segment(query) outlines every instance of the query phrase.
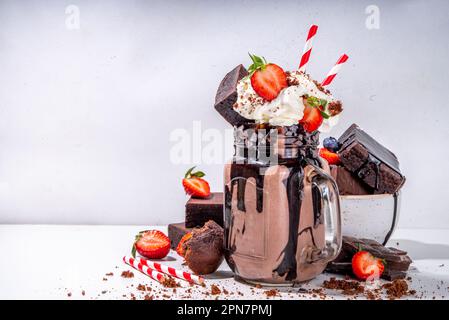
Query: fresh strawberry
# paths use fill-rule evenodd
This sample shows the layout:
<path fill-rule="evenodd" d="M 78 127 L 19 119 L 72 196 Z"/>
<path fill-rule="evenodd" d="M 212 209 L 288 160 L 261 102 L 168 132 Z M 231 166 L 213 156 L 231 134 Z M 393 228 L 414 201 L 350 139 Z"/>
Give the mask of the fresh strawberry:
<path fill-rule="evenodd" d="M 321 125 L 324 119 L 328 119 L 332 116 L 325 112 L 328 104 L 328 100 L 318 98 L 313 96 L 304 96 L 303 102 L 305 107 L 304 112 L 303 118 L 299 122 L 304 128 L 307 132 L 312 132 L 318 129 Z"/>
<path fill-rule="evenodd" d="M 279 94 L 281 90 L 287 87 L 287 78 L 285 73 L 283 69 L 277 65 L 272 63 L 267 63 L 266 59 L 250 54 L 249 54 L 253 62 L 253 63 L 248 69 L 252 87 L 257 94 L 261 97 L 269 101 L 275 99 Z"/>
<path fill-rule="evenodd" d="M 210 197 L 210 186 L 206 180 L 201 178 L 205 176 L 204 172 L 199 171 L 193 172 L 195 167 L 191 167 L 187 172 L 182 182 L 184 188 L 186 193 L 194 197 L 205 198 Z"/>
<path fill-rule="evenodd" d="M 160 259 L 165 257 L 169 253 L 170 249 L 170 240 L 163 232 L 156 230 L 148 230 L 146 231 L 142 231 L 136 236 L 135 241 L 133 245 L 132 252 L 132 256 L 135 257 L 137 251 L 141 255 L 147 258 L 152 259 Z"/>
<path fill-rule="evenodd" d="M 176 251 L 179 255 L 183 257 L 185 256 L 185 252 L 183 248 L 183 244 L 188 240 L 191 238 L 192 234 L 189 232 L 190 233 L 186 233 L 181 239 L 176 249 Z"/>
<path fill-rule="evenodd" d="M 329 149 L 323 148 L 322 147 L 319 151 L 319 153 L 320 157 L 324 158 L 330 165 L 336 165 L 340 163 L 340 158 L 338 154 L 328 150 Z"/>
<path fill-rule="evenodd" d="M 366 280 L 369 278 L 379 278 L 384 270 L 384 264 L 382 260 L 373 256 L 372 254 L 366 251 L 359 251 L 353 256 L 352 261 L 352 267 L 354 275 L 361 280 Z"/>
<path fill-rule="evenodd" d="M 316 107 L 306 106 L 304 110 L 304 114 L 303 118 L 299 122 L 304 128 L 307 132 L 312 132 L 318 129 L 321 125 L 323 121 L 323 116 L 321 115 L 321 111 L 317 108 Z"/>

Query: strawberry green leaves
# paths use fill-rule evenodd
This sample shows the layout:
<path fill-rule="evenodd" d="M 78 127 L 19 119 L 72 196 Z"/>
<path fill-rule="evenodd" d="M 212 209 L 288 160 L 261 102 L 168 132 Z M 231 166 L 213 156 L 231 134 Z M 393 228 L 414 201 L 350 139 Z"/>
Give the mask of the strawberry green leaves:
<path fill-rule="evenodd" d="M 312 106 L 311 107 L 317 108 L 319 109 L 321 114 L 324 119 L 329 119 L 331 116 L 325 112 L 328 102 L 327 100 L 319 98 L 312 96 L 307 96 L 306 98 L 308 105 Z"/>
<path fill-rule="evenodd" d="M 255 71 L 260 70 L 264 70 L 267 64 L 268 64 L 265 58 L 263 57 L 261 57 L 248 53 L 253 63 L 248 67 L 248 71 L 249 75 L 246 77 L 251 77 Z"/>
<path fill-rule="evenodd" d="M 187 179 L 194 177 L 201 178 L 205 176 L 205 173 L 201 171 L 193 172 L 193 170 L 197 167 L 195 166 L 191 168 L 186 172 L 186 173 L 184 178 Z"/>

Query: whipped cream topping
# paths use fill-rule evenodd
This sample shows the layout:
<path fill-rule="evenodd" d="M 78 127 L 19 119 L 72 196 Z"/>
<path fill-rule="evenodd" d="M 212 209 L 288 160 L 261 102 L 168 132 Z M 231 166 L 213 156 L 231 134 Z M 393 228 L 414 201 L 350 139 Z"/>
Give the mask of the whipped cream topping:
<path fill-rule="evenodd" d="M 329 103 L 338 101 L 328 91 L 318 86 L 308 75 L 298 71 L 294 71 L 287 74 L 288 87 L 283 89 L 274 100 L 268 101 L 259 96 L 254 90 L 251 85 L 251 81 L 249 77 L 244 78 L 240 80 L 237 86 L 237 101 L 234 105 L 234 110 L 247 119 L 253 120 L 257 123 L 266 123 L 277 126 L 290 126 L 296 124 L 303 118 L 305 106 L 303 100 L 304 95 L 312 96 L 327 100 Z M 318 131 L 327 132 L 338 122 L 338 114 L 324 120 Z"/>

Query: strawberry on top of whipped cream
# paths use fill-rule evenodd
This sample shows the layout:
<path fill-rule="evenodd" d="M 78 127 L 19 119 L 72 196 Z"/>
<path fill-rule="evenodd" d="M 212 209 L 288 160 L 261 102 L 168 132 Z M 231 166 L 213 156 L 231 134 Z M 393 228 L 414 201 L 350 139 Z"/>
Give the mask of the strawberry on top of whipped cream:
<path fill-rule="evenodd" d="M 266 100 L 256 93 L 252 86 L 250 77 L 244 78 L 238 82 L 237 89 L 237 100 L 233 107 L 236 112 L 248 119 L 253 120 L 257 123 L 268 123 L 275 126 L 290 126 L 299 123 L 304 116 L 304 111 L 306 107 L 304 98 L 314 97 L 328 101 L 325 112 L 331 117 L 324 118 L 318 130 L 324 132 L 328 132 L 338 121 L 338 114 L 342 111 L 341 102 L 337 100 L 331 95 L 329 91 L 320 86 L 317 82 L 313 81 L 307 74 L 299 71 L 294 71 L 290 72 L 286 72 L 287 82 L 287 87 L 282 89 L 276 98 L 270 101 Z"/>

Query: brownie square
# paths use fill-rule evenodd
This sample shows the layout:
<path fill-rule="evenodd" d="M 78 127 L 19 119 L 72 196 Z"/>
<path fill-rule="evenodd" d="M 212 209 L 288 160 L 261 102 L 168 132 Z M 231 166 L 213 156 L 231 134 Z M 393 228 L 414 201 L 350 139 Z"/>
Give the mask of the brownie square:
<path fill-rule="evenodd" d="M 186 204 L 186 217 L 185 226 L 189 228 L 198 227 L 202 227 L 207 221 L 212 220 L 214 221 L 222 227 L 223 227 L 223 192 L 216 192 L 211 194 L 208 199 L 196 198 L 191 197 Z"/>
<path fill-rule="evenodd" d="M 176 249 L 177 246 L 184 235 L 189 232 L 192 231 L 192 228 L 188 228 L 186 227 L 184 222 L 180 223 L 168 224 L 168 236 L 170 240 L 170 244 L 172 249 Z"/>
<path fill-rule="evenodd" d="M 366 184 L 354 174 L 345 168 L 341 166 L 331 165 L 330 167 L 331 171 L 331 175 L 336 182 L 339 190 L 339 195 L 365 195 L 374 194 L 373 189 Z"/>
<path fill-rule="evenodd" d="M 404 183 L 406 178 L 401 174 L 397 157 L 389 150 L 376 141 L 370 136 L 356 125 L 354 124 L 347 129 L 339 139 L 341 146 L 339 153 L 342 165 L 360 179 L 368 186 L 374 190 L 373 194 L 380 194 L 387 193 L 392 194 L 398 192 Z"/>
<path fill-rule="evenodd" d="M 249 122 L 253 122 L 254 121 L 245 118 L 235 111 L 233 107 L 234 104 L 237 100 L 237 85 L 239 81 L 243 78 L 248 75 L 247 70 L 240 64 L 228 73 L 221 82 L 218 89 L 216 95 L 214 108 L 225 118 L 225 120 L 234 126 L 239 126 Z"/>

